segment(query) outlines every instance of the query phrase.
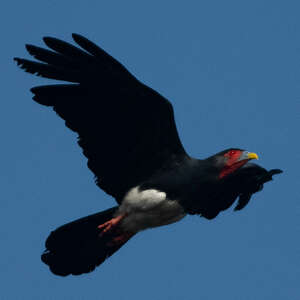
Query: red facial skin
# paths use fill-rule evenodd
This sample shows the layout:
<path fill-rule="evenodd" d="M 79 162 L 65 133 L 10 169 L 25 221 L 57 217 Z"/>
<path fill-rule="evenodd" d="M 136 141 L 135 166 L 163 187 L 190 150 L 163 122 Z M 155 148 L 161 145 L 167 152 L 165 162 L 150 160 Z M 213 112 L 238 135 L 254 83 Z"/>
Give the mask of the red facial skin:
<path fill-rule="evenodd" d="M 243 151 L 239 150 L 231 150 L 223 155 L 226 159 L 227 157 L 225 166 L 222 170 L 219 175 L 219 178 L 222 178 L 232 173 L 236 170 L 241 167 L 245 164 L 247 163 L 248 159 L 238 161 L 241 156 L 243 153 Z"/>

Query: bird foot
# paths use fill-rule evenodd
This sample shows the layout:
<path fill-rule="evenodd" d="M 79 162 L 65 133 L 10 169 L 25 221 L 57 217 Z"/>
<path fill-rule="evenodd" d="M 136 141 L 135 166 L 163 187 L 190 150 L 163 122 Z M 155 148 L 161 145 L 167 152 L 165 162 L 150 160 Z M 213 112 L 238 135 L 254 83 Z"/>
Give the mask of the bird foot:
<path fill-rule="evenodd" d="M 120 215 L 98 226 L 98 230 L 99 229 L 103 231 L 100 233 L 100 236 L 115 229 L 115 228 L 122 220 L 125 216 L 126 215 Z"/>

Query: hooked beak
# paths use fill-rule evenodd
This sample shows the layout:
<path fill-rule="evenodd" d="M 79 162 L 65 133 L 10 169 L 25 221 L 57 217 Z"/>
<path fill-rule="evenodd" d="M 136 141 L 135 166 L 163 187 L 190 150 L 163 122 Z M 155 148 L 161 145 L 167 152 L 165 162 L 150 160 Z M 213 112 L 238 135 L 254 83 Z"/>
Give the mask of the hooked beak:
<path fill-rule="evenodd" d="M 254 159 L 258 160 L 258 156 L 257 154 L 252 152 L 244 151 L 239 159 L 239 161 L 245 160 L 249 160 Z"/>

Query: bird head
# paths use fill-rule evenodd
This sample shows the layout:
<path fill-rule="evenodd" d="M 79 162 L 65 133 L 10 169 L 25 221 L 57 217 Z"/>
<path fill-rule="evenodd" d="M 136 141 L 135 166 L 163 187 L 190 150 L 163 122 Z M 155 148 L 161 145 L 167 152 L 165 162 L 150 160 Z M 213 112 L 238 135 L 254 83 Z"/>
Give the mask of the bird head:
<path fill-rule="evenodd" d="M 219 174 L 219 178 L 222 178 L 232 173 L 244 165 L 250 160 L 254 159 L 258 159 L 258 155 L 255 153 L 240 149 L 236 148 L 230 148 L 214 155 L 213 157 L 218 168 L 220 170 Z"/>

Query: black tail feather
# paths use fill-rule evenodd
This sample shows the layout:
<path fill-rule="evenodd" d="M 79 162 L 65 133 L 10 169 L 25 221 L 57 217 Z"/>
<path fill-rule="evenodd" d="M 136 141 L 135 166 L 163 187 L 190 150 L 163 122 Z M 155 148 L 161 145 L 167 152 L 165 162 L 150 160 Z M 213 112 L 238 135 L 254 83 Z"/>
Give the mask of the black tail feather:
<path fill-rule="evenodd" d="M 109 243 L 113 237 L 112 234 L 105 234 L 100 237 L 100 231 L 97 226 L 104 223 L 112 218 L 117 208 L 115 207 L 105 211 L 85 217 L 62 226 L 52 232 L 46 241 L 46 249 L 41 258 L 43 262 L 49 266 L 51 271 L 57 275 L 66 276 L 70 274 L 79 275 L 83 273 L 87 273 L 92 271 L 106 259 L 119 249 L 123 245 L 110 245 Z"/>

